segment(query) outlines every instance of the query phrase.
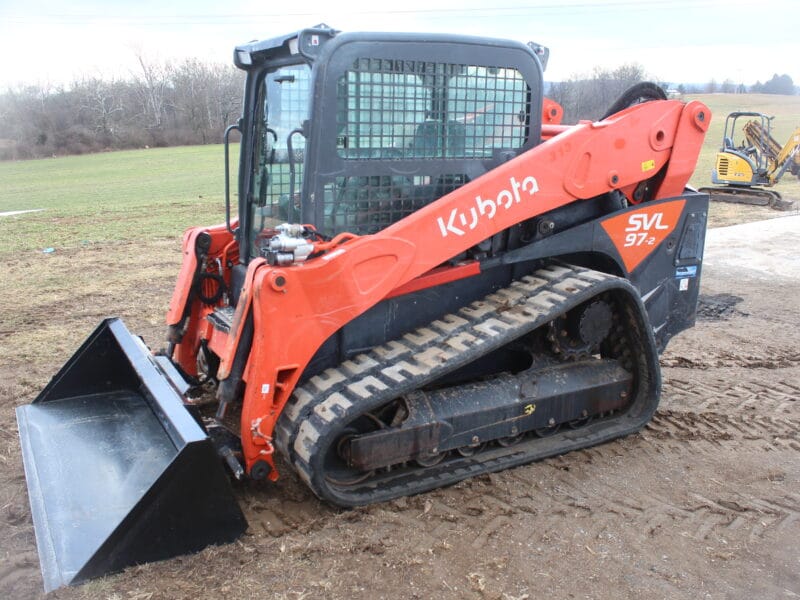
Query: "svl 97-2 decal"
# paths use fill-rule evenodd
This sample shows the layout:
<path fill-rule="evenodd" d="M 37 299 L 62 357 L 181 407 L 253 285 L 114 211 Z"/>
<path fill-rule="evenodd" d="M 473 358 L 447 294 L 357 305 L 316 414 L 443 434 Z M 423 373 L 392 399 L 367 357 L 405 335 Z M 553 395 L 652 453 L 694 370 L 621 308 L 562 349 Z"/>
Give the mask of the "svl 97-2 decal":
<path fill-rule="evenodd" d="M 640 209 L 607 219 L 601 222 L 602 227 L 610 237 L 621 257 L 628 272 L 632 272 L 677 226 L 685 203 L 684 199 L 653 205 L 644 205 Z"/>

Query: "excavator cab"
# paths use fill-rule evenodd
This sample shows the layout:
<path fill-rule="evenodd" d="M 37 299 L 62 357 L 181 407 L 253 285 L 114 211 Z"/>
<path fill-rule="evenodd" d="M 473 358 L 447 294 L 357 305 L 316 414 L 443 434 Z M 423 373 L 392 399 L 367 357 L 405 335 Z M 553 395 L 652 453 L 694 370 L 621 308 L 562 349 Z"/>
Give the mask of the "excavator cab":
<path fill-rule="evenodd" d="M 754 112 L 733 112 L 728 115 L 725 122 L 722 147 L 716 157 L 715 166 L 712 172 L 712 180 L 713 184 L 746 186 L 761 185 L 767 182 L 766 175 L 768 167 L 767 155 L 759 151 L 759 147 L 763 147 L 769 134 L 770 128 L 770 120 L 768 116 L 762 113 Z M 761 145 L 752 143 L 746 134 L 742 122 L 754 120 L 759 124 L 756 135 L 760 137 Z"/>
<path fill-rule="evenodd" d="M 793 207 L 793 201 L 783 199 L 778 191 L 760 188 L 756 186 L 771 187 L 778 183 L 786 171 L 800 175 L 800 129 L 795 131 L 783 147 L 771 135 L 772 118 L 760 112 L 737 112 L 729 113 L 725 122 L 722 147 L 716 156 L 711 178 L 713 183 L 724 187 L 700 188 L 714 199 L 747 204 L 766 205 L 781 211 Z"/>

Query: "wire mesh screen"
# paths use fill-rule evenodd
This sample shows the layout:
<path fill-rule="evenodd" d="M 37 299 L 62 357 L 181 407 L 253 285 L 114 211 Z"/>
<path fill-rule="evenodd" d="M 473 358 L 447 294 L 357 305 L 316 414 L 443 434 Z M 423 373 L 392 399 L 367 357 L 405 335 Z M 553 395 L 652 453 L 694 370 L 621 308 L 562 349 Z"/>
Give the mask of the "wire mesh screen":
<path fill-rule="evenodd" d="M 337 149 L 340 157 L 350 159 L 466 158 L 491 157 L 495 149 L 516 149 L 524 145 L 529 123 L 530 90 L 522 74 L 516 69 L 435 62 L 362 58 L 356 60 L 350 69 L 343 74 L 338 83 L 337 116 Z"/>
<path fill-rule="evenodd" d="M 497 150 L 517 150 L 525 145 L 530 127 L 531 90 L 522 73 L 516 69 L 442 62 L 393 59 L 358 58 L 337 80 L 336 149 L 339 158 L 346 162 L 353 161 L 354 176 L 334 178 L 325 182 L 323 190 L 322 227 L 329 234 L 347 231 L 359 234 L 374 233 L 403 218 L 466 183 L 469 178 L 463 173 L 482 173 L 485 169 L 484 160 L 493 157 Z M 407 176 L 397 172 L 415 173 Z"/>
<path fill-rule="evenodd" d="M 469 180 L 462 173 L 436 176 L 380 176 L 338 177 L 324 187 L 325 205 L 325 212 L 323 229 L 328 233 L 347 231 L 361 235 L 374 233 L 407 216 L 431 202 L 465 184 Z"/>

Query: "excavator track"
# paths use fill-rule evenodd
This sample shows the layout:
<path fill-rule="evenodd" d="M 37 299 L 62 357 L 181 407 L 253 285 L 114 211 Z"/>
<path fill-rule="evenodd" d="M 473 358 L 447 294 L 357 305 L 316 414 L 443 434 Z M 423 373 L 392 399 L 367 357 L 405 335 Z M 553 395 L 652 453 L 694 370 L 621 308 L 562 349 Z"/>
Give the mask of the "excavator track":
<path fill-rule="evenodd" d="M 709 194 L 711 200 L 748 205 L 763 206 L 769 207 L 775 210 L 784 211 L 791 210 L 794 205 L 794 201 L 785 199 L 776 191 L 749 187 L 742 187 L 729 186 L 725 187 L 711 187 L 701 188 L 697 191 Z"/>
<path fill-rule="evenodd" d="M 543 268 L 503 289 L 393 341 L 378 346 L 312 378 L 296 388 L 279 421 L 275 438 L 279 449 L 317 496 L 339 506 L 358 506 L 424 492 L 483 473 L 493 472 L 601 443 L 636 432 L 651 419 L 660 397 L 660 376 L 657 351 L 646 313 L 636 289 L 626 280 L 593 270 L 556 263 Z M 614 360 L 632 375 L 632 392 L 625 406 L 613 411 L 597 414 L 552 431 L 528 431 L 444 454 L 433 460 L 410 461 L 341 478 L 337 445 L 353 433 L 352 423 L 369 419 L 391 402 L 434 384 L 445 376 L 549 324 L 572 309 L 602 294 L 615 308 L 610 332 L 604 344 Z"/>

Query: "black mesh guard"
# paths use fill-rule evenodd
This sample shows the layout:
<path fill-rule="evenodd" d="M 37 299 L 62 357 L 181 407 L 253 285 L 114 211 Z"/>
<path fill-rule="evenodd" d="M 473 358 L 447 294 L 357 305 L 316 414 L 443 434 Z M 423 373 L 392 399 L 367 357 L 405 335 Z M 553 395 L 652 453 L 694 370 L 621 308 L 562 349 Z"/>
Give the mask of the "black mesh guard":
<path fill-rule="evenodd" d="M 323 184 L 323 231 L 329 235 L 347 231 L 358 234 L 375 233 L 468 182 L 472 173 L 479 174 L 486 170 L 485 163 L 500 151 L 516 152 L 527 143 L 530 120 L 530 87 L 520 71 L 510 68 L 414 60 L 358 58 L 338 77 L 336 105 L 336 153 L 352 176 L 336 176 Z"/>

